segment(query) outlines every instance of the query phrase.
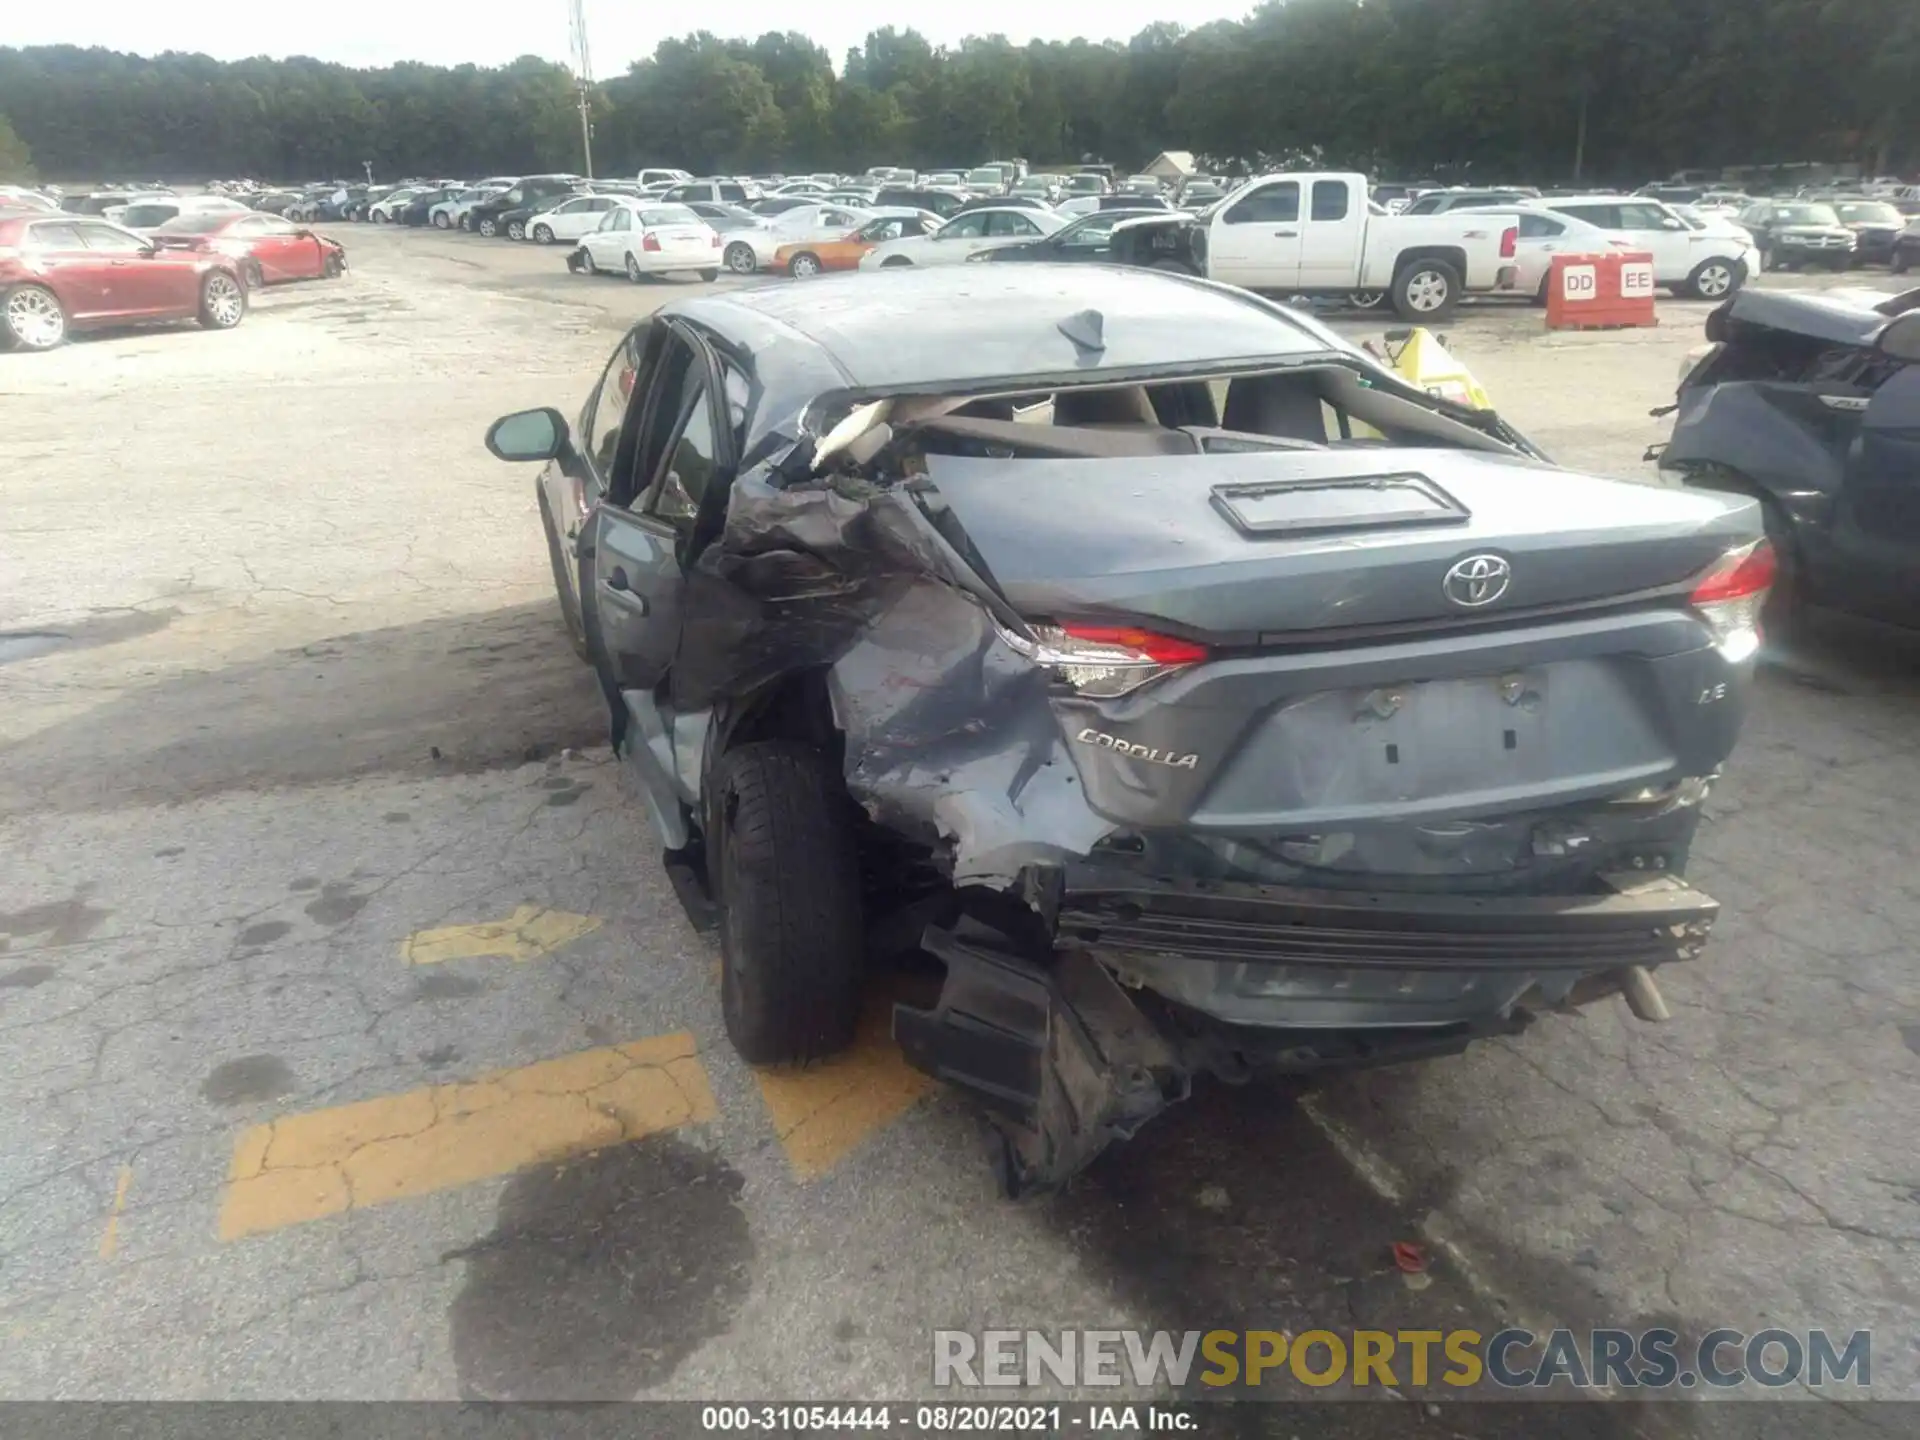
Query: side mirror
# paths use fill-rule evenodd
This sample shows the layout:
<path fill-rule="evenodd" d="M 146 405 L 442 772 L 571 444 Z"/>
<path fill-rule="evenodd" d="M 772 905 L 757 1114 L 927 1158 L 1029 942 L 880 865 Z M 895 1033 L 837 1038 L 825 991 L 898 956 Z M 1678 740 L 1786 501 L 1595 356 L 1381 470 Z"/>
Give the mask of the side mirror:
<path fill-rule="evenodd" d="M 1920 363 L 1920 312 L 1911 312 L 1894 319 L 1881 330 L 1875 340 L 1875 349 L 1891 358 L 1911 363 Z"/>
<path fill-rule="evenodd" d="M 554 459 L 564 452 L 568 444 L 568 426 L 563 416 L 551 406 L 509 414 L 495 421 L 486 433 L 485 446 L 496 458 L 513 462 L 542 462 Z"/>

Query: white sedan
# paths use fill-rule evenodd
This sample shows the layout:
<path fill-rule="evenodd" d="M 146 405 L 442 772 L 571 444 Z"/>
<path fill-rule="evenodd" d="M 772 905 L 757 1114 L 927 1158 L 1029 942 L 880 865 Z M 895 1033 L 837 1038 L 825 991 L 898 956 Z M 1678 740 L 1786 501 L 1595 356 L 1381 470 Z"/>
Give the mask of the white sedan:
<path fill-rule="evenodd" d="M 881 244 L 860 259 L 861 270 L 961 263 L 977 252 L 1037 239 L 1061 229 L 1070 218 L 1048 210 L 1001 206 L 976 209 L 957 214 L 930 235 L 906 237 Z"/>
<path fill-rule="evenodd" d="M 570 197 L 528 220 L 526 227 L 526 235 L 539 244 L 550 244 L 560 240 L 577 241 L 599 228 L 611 210 L 630 202 L 623 197 L 601 194 L 590 194 Z"/>
<path fill-rule="evenodd" d="M 716 280 L 721 264 L 721 236 L 683 204 L 621 200 L 602 218 L 599 228 L 581 238 L 577 266 L 587 274 L 623 272 L 634 284 L 651 275 L 697 273 L 703 281 Z"/>
<path fill-rule="evenodd" d="M 810 203 L 788 209 L 769 219 L 764 226 L 730 232 L 725 241 L 725 264 L 731 272 L 744 274 L 773 267 L 777 252 L 783 247 L 811 241 L 840 240 L 874 217 L 871 211 L 838 204 Z"/>
<path fill-rule="evenodd" d="M 403 188 L 392 192 L 369 205 L 365 216 L 372 223 L 396 223 L 400 215 L 416 197 L 427 192 L 420 188 Z"/>

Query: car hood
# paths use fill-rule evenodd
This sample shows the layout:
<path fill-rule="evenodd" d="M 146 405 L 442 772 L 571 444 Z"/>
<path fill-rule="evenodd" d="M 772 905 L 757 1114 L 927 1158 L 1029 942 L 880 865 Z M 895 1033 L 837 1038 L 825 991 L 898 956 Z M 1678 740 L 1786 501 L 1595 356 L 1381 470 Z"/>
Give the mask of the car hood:
<path fill-rule="evenodd" d="M 1782 225 L 1773 228 L 1772 233 L 1776 238 L 1816 238 L 1837 236 L 1851 239 L 1853 232 L 1848 226 L 1804 225 Z"/>

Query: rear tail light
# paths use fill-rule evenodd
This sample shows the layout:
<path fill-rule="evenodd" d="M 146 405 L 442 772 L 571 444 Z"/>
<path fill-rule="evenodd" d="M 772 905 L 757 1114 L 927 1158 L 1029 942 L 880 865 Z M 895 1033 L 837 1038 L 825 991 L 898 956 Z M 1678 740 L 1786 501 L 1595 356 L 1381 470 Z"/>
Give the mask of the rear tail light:
<path fill-rule="evenodd" d="M 1518 227 L 1507 227 L 1502 234 L 1500 249 L 1500 258 L 1512 258 L 1516 255 L 1518 232 Z"/>
<path fill-rule="evenodd" d="M 1207 660 L 1210 652 L 1204 645 L 1134 627 L 1068 623 L 1057 625 L 1034 625 L 1032 641 L 1003 629 L 1000 633 L 1009 646 L 1036 664 L 1052 670 L 1056 678 L 1088 698 L 1107 699 L 1125 695 L 1152 680 Z"/>
<path fill-rule="evenodd" d="M 642 241 L 642 249 L 649 252 L 659 252 L 662 248 L 659 238 L 654 234 L 649 232 L 644 235 Z"/>
<path fill-rule="evenodd" d="M 1778 570 L 1772 545 L 1763 539 L 1727 552 L 1699 579 L 1689 601 L 1714 632 L 1719 653 L 1732 663 L 1747 660 L 1757 653 L 1762 639 L 1761 612 Z"/>

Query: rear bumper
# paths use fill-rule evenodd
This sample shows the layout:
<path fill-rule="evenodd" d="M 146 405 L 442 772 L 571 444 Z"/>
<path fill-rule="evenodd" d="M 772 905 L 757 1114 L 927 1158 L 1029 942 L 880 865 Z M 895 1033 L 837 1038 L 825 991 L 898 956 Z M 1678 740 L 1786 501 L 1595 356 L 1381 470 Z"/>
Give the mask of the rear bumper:
<path fill-rule="evenodd" d="M 1523 1002 L 1549 1007 L 1567 1003 L 1582 979 L 1633 966 L 1649 968 L 1699 955 L 1718 910 L 1717 902 L 1675 877 L 1631 873 L 1613 878 L 1613 893 L 1570 896 L 1499 896 L 1319 890 L 1211 881 L 1146 880 L 1120 872 L 1084 868 L 1069 870 L 1058 917 L 1058 943 L 1086 950 L 1131 985 L 1227 1025 L 1358 1030 L 1449 1026 L 1508 1016 Z"/>
<path fill-rule="evenodd" d="M 947 966 L 942 992 L 933 1008 L 895 1007 L 892 1031 L 910 1064 L 973 1093 L 998 1119 L 997 1168 L 1010 1195 L 1059 1184 L 1188 1093 L 1195 1073 L 1242 1081 L 1255 1069 L 1295 1073 L 1395 1063 L 1457 1052 L 1478 1038 L 1524 1030 L 1536 1008 L 1574 1007 L 1620 990 L 1659 1001 L 1644 970 L 1700 953 L 1718 906 L 1671 876 L 1623 878 L 1614 894 L 1567 897 L 1476 897 L 1315 891 L 1227 883 L 1149 881 L 1087 869 L 1067 874 L 1053 955 L 1036 957 L 975 921 L 926 931 L 922 946 Z"/>

